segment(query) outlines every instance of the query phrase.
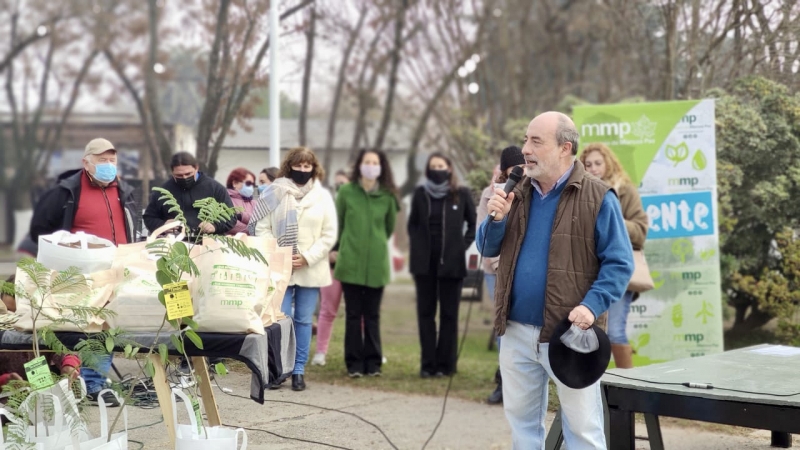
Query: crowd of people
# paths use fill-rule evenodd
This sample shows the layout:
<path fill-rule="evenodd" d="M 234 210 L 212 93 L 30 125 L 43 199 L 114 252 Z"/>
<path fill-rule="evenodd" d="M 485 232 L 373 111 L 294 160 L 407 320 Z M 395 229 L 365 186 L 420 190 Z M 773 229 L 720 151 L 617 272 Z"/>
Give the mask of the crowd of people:
<path fill-rule="evenodd" d="M 607 322 L 616 367 L 632 367 L 631 349 L 625 334 L 627 314 L 636 294 L 626 290 L 633 269 L 632 250 L 643 249 L 648 223 L 636 189 L 612 151 L 603 144 L 589 144 L 578 158 L 578 134 L 572 121 L 564 114 L 552 112 L 539 115 L 528 124 L 523 147 L 503 148 L 491 182 L 481 194 L 477 209 L 470 189 L 460 184 L 450 157 L 438 152 L 428 155 L 424 179 L 411 195 L 407 226 L 410 246 L 409 270 L 414 279 L 420 348 L 419 377 L 424 378 L 451 376 L 457 372 L 458 322 L 462 282 L 466 276 L 465 253 L 474 240 L 482 256 L 487 290 L 495 302 L 499 355 L 497 387 L 487 401 L 503 404 L 511 429 L 515 448 L 541 448 L 549 377 L 555 380 L 562 406 L 565 438 L 570 448 L 605 448 L 599 382 L 581 390 L 567 387 L 554 377 L 548 356 L 548 342 L 557 324 L 566 318 L 581 329 Z M 349 171 L 336 171 L 331 188 L 324 187 L 325 172 L 313 150 L 300 146 L 290 150 L 278 168 L 266 168 L 257 175 L 245 168 L 232 169 L 225 186 L 200 171 L 199 163 L 190 153 L 176 153 L 171 160 L 171 176 L 162 186 L 177 199 L 191 233 L 267 236 L 292 249 L 292 276 L 280 309 L 295 322 L 296 352 L 290 387 L 297 392 L 306 389 L 305 368 L 310 359 L 313 315 L 319 306 L 317 342 L 311 364 L 325 365 L 332 328 L 343 296 L 345 303 L 344 358 L 348 377 L 381 376 L 384 362 L 380 328 L 381 299 L 391 273 L 388 243 L 400 210 L 400 199 L 389 162 L 382 150 L 362 150 Z M 136 240 L 132 189 L 116 173 L 117 152 L 111 142 L 97 138 L 86 145 L 82 169 L 66 172 L 54 187 L 43 194 L 36 206 L 30 229 L 31 240 L 58 230 L 84 231 L 123 245 Z M 200 221 L 194 201 L 209 197 L 239 210 L 230 220 L 211 223 Z M 145 227 L 152 232 L 176 215 L 154 191 L 142 217 Z M 101 390 L 112 360 L 109 354 L 100 368 L 80 368 L 91 398 Z M 522 167 L 526 176 L 507 194 L 502 187 L 515 167 Z M 81 361 L 54 361 L 57 370 L 72 374 Z"/>

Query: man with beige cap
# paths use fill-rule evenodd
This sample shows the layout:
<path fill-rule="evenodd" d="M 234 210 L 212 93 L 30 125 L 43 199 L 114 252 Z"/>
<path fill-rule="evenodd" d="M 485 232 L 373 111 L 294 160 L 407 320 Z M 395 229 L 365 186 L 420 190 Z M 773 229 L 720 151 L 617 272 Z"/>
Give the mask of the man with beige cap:
<path fill-rule="evenodd" d="M 61 174 L 58 185 L 45 193 L 37 204 L 31 221 L 30 235 L 34 242 L 38 242 L 38 237 L 62 230 L 73 232 L 83 231 L 111 241 L 118 245 L 135 242 L 136 230 L 133 219 L 136 209 L 132 187 L 117 177 L 117 152 L 112 143 L 104 138 L 97 138 L 90 141 L 85 148 L 83 160 L 83 169 L 72 170 Z M 105 381 L 111 366 L 112 354 L 98 360 L 96 370 L 86 367 L 80 369 L 87 386 L 87 395 L 91 402 L 96 403 L 99 392 L 105 388 Z M 109 406 L 119 406 L 118 401 L 109 392 L 102 397 Z"/>
<path fill-rule="evenodd" d="M 50 234 L 58 230 L 81 231 L 112 241 L 117 245 L 134 242 L 136 229 L 133 218 L 136 210 L 133 195 L 133 188 L 117 177 L 117 152 L 112 143 L 101 137 L 89 142 L 85 148 L 83 160 L 83 169 L 72 170 L 62 174 L 57 185 L 45 193 L 37 204 L 31 221 L 30 235 L 35 243 L 40 235 Z"/>

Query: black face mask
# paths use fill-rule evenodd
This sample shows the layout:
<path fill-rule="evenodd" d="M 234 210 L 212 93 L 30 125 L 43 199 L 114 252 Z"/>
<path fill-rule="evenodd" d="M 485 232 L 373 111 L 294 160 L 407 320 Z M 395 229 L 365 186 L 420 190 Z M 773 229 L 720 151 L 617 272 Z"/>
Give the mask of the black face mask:
<path fill-rule="evenodd" d="M 313 171 L 306 172 L 298 171 L 291 168 L 290 177 L 296 184 L 300 185 L 304 185 L 312 178 Z"/>
<path fill-rule="evenodd" d="M 435 184 L 441 184 L 449 180 L 450 172 L 447 170 L 436 170 L 428 169 L 426 173 L 426 177 Z"/>
<path fill-rule="evenodd" d="M 174 178 L 177 185 L 183 189 L 186 190 L 190 190 L 196 183 L 195 175 L 187 178 Z"/>

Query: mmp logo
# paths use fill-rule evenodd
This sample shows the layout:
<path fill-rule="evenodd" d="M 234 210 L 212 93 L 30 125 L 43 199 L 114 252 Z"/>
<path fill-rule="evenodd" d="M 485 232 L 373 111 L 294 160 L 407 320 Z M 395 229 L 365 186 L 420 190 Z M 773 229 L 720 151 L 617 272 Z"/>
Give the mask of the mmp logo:
<path fill-rule="evenodd" d="M 619 139 L 623 139 L 630 134 L 640 139 L 652 139 L 655 135 L 657 122 L 650 120 L 646 115 L 642 115 L 636 122 L 611 122 L 583 124 L 581 127 L 581 136 L 585 138 L 588 137 L 614 137 Z"/>

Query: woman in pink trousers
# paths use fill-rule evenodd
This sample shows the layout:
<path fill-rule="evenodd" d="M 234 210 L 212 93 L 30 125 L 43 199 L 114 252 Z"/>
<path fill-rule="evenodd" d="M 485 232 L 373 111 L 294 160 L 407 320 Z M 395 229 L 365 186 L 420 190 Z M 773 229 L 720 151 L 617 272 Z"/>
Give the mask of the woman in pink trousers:
<path fill-rule="evenodd" d="M 315 354 L 312 360 L 311 364 L 324 366 L 326 363 L 326 355 L 332 331 L 333 323 L 338 312 L 342 297 L 342 286 L 340 281 L 332 277 L 332 284 L 321 288 L 320 295 L 321 299 L 319 316 L 317 326 L 317 337 Z M 334 179 L 334 190 L 337 190 L 342 185 L 349 182 L 349 178 L 343 170 L 336 171 Z M 338 242 L 329 254 L 330 269 L 332 275 L 338 254 Z"/>

